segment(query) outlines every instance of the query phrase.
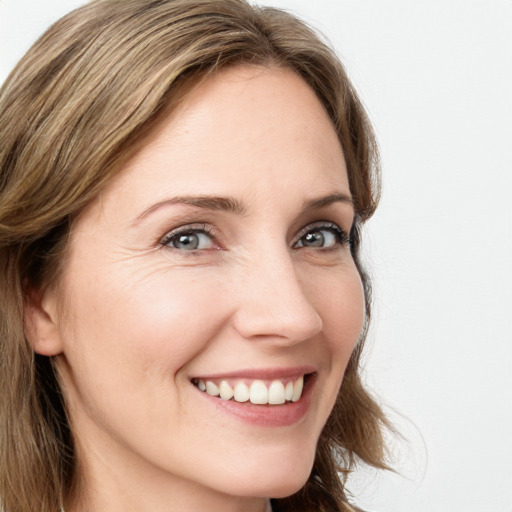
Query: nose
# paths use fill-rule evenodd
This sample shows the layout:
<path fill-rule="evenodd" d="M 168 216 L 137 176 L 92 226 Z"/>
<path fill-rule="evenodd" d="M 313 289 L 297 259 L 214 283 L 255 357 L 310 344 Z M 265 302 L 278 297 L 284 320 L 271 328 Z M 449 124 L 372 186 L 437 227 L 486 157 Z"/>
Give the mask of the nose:
<path fill-rule="evenodd" d="M 293 344 L 312 338 L 322 330 L 322 319 L 311 300 L 311 292 L 308 288 L 309 277 L 303 273 L 306 269 L 300 271 L 286 247 L 272 256 L 268 253 L 256 255 L 244 267 L 238 280 L 238 306 L 233 318 L 234 327 L 239 334 L 246 339 L 270 338 L 278 340 L 282 343 Z"/>

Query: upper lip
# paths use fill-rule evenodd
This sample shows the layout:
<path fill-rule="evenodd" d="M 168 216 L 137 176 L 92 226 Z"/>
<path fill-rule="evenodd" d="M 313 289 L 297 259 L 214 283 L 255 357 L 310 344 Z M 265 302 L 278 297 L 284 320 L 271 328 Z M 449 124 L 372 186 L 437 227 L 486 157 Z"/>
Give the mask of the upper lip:
<path fill-rule="evenodd" d="M 313 365 L 301 365 L 303 366 L 287 367 L 261 368 L 259 369 L 251 368 L 212 374 L 203 374 L 194 376 L 193 378 L 206 380 L 210 379 L 214 380 L 221 379 L 234 379 L 238 378 L 243 379 L 251 379 L 270 380 L 282 378 L 297 378 L 303 375 L 314 373 L 318 370 Z"/>

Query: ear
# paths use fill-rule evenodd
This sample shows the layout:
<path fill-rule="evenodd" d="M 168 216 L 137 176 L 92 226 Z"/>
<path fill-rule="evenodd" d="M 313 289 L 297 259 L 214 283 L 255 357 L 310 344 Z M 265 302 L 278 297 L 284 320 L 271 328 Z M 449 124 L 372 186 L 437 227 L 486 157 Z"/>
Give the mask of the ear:
<path fill-rule="evenodd" d="M 27 339 L 35 352 L 42 355 L 49 356 L 55 356 L 62 352 L 62 342 L 58 319 L 55 297 L 55 291 L 46 290 L 42 292 L 30 288 L 25 290 L 24 319 L 25 334 Z"/>

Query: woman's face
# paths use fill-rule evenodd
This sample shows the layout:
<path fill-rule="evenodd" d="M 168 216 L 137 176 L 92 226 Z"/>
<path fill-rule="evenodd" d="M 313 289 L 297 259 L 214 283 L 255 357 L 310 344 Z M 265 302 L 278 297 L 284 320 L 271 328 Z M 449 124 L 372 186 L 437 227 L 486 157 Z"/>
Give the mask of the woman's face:
<path fill-rule="evenodd" d="M 54 345 L 85 482 L 134 493 L 156 482 L 181 489 L 200 489 L 203 495 L 226 494 L 243 497 L 284 496 L 297 491 L 309 477 L 317 441 L 332 408 L 350 356 L 361 330 L 364 312 L 362 287 L 347 241 L 354 216 L 343 153 L 331 123 L 312 90 L 290 70 L 240 67 L 221 73 L 195 89 L 99 197 L 78 219 L 71 234 L 70 248 L 59 285 L 44 298 L 55 329 Z"/>

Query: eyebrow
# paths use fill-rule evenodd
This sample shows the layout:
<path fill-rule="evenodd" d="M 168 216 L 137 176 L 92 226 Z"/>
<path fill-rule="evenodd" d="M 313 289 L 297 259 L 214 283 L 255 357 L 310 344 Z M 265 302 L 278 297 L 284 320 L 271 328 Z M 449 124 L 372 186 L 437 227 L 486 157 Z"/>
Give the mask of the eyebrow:
<path fill-rule="evenodd" d="M 246 213 L 246 209 L 240 201 L 233 197 L 207 196 L 176 196 L 158 202 L 143 211 L 135 220 L 133 224 L 135 225 L 147 217 L 152 213 L 162 207 L 176 204 L 193 206 L 198 208 L 215 211 L 223 211 L 243 215 Z M 305 201 L 302 206 L 302 211 L 326 207 L 337 202 L 348 204 L 353 206 L 353 201 L 350 195 L 343 193 L 335 193 L 325 196 Z"/>
<path fill-rule="evenodd" d="M 177 204 L 188 205 L 203 209 L 217 211 L 224 211 L 234 213 L 240 215 L 244 215 L 246 211 L 244 206 L 236 199 L 232 197 L 202 196 L 178 196 L 160 201 L 151 206 L 145 210 L 135 219 L 134 224 L 137 224 L 156 210 L 164 206 Z"/>
<path fill-rule="evenodd" d="M 326 196 L 309 200 L 303 203 L 303 211 L 311 209 L 316 209 L 326 207 L 334 203 L 340 202 L 354 206 L 352 197 L 348 194 L 342 193 L 335 193 Z"/>

